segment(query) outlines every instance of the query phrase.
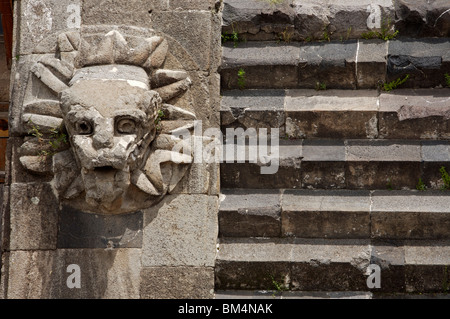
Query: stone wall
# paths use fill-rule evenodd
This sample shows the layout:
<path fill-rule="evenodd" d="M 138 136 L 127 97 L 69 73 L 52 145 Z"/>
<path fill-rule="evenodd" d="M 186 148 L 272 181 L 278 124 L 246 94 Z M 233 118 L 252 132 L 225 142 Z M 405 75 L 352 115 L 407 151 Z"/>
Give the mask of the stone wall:
<path fill-rule="evenodd" d="M 15 32 L 10 132 L 3 218 L 1 297 L 6 298 L 212 298 L 214 293 L 214 266 L 216 251 L 219 180 L 219 164 L 192 163 L 189 158 L 180 156 L 181 164 L 163 158 L 171 145 L 166 138 L 195 119 L 202 120 L 203 128 L 219 127 L 220 83 L 218 72 L 221 56 L 221 1 L 135 0 L 23 0 L 15 2 Z M 156 108 L 146 114 L 145 124 L 131 136 L 141 136 L 141 142 L 130 145 L 142 152 L 135 157 L 144 159 L 140 165 L 129 151 L 123 163 L 115 163 L 123 149 L 103 146 L 101 151 L 95 145 L 107 133 L 94 130 L 110 110 L 107 101 L 118 112 L 126 112 L 127 120 L 133 113 L 128 105 L 134 105 L 136 96 L 125 90 L 108 92 L 108 88 L 92 102 L 89 94 L 80 94 L 79 83 L 94 83 L 100 88 L 102 83 L 123 83 L 110 72 L 125 76 L 130 88 L 152 92 Z M 80 132 L 75 129 L 87 130 L 86 122 L 76 122 L 74 133 L 70 125 L 71 117 L 81 106 L 85 115 L 98 110 L 91 123 L 94 132 Z M 111 181 L 125 188 L 116 201 L 107 197 L 116 195 L 116 189 L 108 190 L 108 184 L 102 176 L 112 175 Z M 95 153 L 92 161 L 106 161 L 102 167 L 86 168 L 89 162 L 82 159 L 88 152 Z M 123 129 L 116 126 L 110 143 L 129 141 L 128 137 L 116 136 Z M 118 179 L 117 167 L 123 164 L 132 168 L 120 172 L 131 175 L 122 180 Z M 131 75 L 138 68 L 146 71 L 150 82 Z M 123 110 L 113 103 L 117 100 L 125 101 Z M 127 132 L 130 121 L 119 124 Z M 104 160 L 111 150 L 111 162 Z M 89 198 L 90 186 L 95 188 Z M 87 182 L 92 176 L 94 185 Z M 160 163 L 155 171 L 154 162 Z"/>

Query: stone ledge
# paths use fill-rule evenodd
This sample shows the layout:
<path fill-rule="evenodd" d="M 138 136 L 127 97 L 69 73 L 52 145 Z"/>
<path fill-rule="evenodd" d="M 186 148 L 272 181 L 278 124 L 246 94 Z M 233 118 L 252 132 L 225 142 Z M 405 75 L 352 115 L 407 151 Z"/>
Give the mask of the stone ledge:
<path fill-rule="evenodd" d="M 222 193 L 222 199 L 219 210 L 219 229 L 220 237 L 284 237 L 356 239 L 450 239 L 450 196 L 439 191 L 420 192 L 416 191 L 392 191 L 344 190 L 268 190 L 242 189 L 238 190 L 224 189 Z"/>
<path fill-rule="evenodd" d="M 337 41 L 317 43 L 296 43 L 282 44 L 274 42 L 262 42 L 258 41 L 241 43 L 236 46 L 227 44 L 223 45 L 223 59 L 221 67 L 222 89 L 246 89 L 271 88 L 275 89 L 298 88 L 314 89 L 319 85 L 324 85 L 329 89 L 375 89 L 382 83 L 388 83 L 404 77 L 409 74 L 409 78 L 402 86 L 408 88 L 424 88 L 445 86 L 444 73 L 450 73 L 449 38 L 431 38 L 429 39 L 406 39 L 392 40 L 387 42 L 378 40 L 361 40 Z M 238 82 L 238 73 L 240 69 L 244 70 L 245 76 Z"/>
<path fill-rule="evenodd" d="M 440 169 L 444 167 L 449 171 L 448 155 L 445 151 L 449 145 L 449 141 L 440 141 L 432 144 L 428 141 L 408 140 L 336 140 L 311 139 L 290 141 L 288 145 L 280 145 L 280 163 L 277 170 L 272 174 L 262 174 L 262 164 L 258 162 L 225 162 L 221 164 L 221 184 L 223 188 L 240 188 L 275 189 L 279 188 L 316 189 L 369 189 L 373 190 L 394 189 L 415 189 L 420 179 L 428 189 L 440 189 L 443 185 Z"/>
<path fill-rule="evenodd" d="M 280 137 L 313 139 L 317 138 L 404 139 L 443 140 L 450 138 L 450 128 L 447 121 L 450 116 L 450 89 L 399 89 L 389 92 L 383 92 L 379 93 L 375 90 L 328 90 L 320 91 L 304 89 L 282 90 L 236 90 L 224 91 L 221 104 L 221 125 L 224 132 L 228 128 L 280 128 Z"/>
<path fill-rule="evenodd" d="M 334 40 L 353 38 L 361 38 L 364 32 L 388 30 L 393 35 L 395 29 L 399 31 L 399 36 L 414 37 L 450 37 L 450 15 L 443 13 L 449 9 L 447 0 L 434 1 L 426 4 L 420 0 L 402 0 L 398 1 L 386 0 L 367 1 L 351 0 L 339 3 L 335 1 L 319 0 L 287 0 L 275 5 L 271 5 L 264 1 L 252 0 L 225 0 L 223 15 L 223 33 L 237 32 L 241 38 L 250 41 L 261 41 L 268 40 L 291 41 L 319 40 L 324 38 L 325 34 Z"/>
<path fill-rule="evenodd" d="M 379 265 L 381 273 L 381 288 L 373 291 L 380 292 L 412 293 L 425 292 L 443 293 L 442 279 L 447 280 L 444 270 L 450 262 L 449 255 L 450 241 L 408 241 L 386 244 L 367 241 L 349 240 L 263 239 L 235 238 L 237 239 L 222 239 L 216 263 L 216 290 L 229 290 L 238 289 L 253 290 L 257 289 L 272 290 L 276 288 L 274 282 L 290 291 L 370 291 L 366 283 L 368 274 L 367 267 L 371 264 Z"/>

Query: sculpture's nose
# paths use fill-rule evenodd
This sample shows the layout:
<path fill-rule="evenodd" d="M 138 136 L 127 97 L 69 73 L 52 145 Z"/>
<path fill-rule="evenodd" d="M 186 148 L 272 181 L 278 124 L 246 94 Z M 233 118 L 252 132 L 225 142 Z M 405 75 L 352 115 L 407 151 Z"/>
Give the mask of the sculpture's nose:
<path fill-rule="evenodd" d="M 93 136 L 93 147 L 97 150 L 104 148 L 109 148 L 113 147 L 114 143 L 113 144 L 114 138 L 114 128 L 112 123 L 110 122 L 106 122 L 106 121 L 97 125 L 96 124 L 95 132 Z"/>

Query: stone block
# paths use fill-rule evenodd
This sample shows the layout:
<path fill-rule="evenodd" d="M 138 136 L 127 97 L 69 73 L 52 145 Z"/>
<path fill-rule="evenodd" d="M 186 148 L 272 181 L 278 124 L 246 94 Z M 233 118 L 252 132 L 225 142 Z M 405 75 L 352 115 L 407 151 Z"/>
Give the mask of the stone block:
<path fill-rule="evenodd" d="M 450 16 L 444 12 L 449 9 L 447 0 L 440 0 L 429 2 L 425 2 L 418 0 L 400 0 L 395 2 L 397 20 L 395 24 L 396 29 L 403 35 L 408 35 L 411 37 L 438 37 L 436 36 L 446 37 L 450 37 Z"/>
<path fill-rule="evenodd" d="M 286 116 L 286 135 L 290 137 L 299 138 L 374 138 L 378 136 L 377 125 L 377 97 L 376 92 L 361 90 L 348 92 L 335 90 L 318 91 L 312 90 L 289 90 L 287 93 L 285 106 Z"/>
<path fill-rule="evenodd" d="M 206 71 L 207 70 L 217 68 L 212 61 L 211 57 L 213 30 L 211 14 L 209 11 L 156 11 L 152 15 L 153 28 L 170 36 L 184 48 L 196 64 L 198 69 Z M 177 56 L 176 48 L 172 47 L 171 53 Z M 193 36 L 194 33 L 202 36 Z M 178 60 L 184 61 L 183 58 Z"/>
<path fill-rule="evenodd" d="M 19 12 L 16 14 L 20 14 L 19 25 L 20 32 L 16 41 L 18 48 L 15 55 L 24 55 L 34 53 L 50 53 L 55 51 L 57 36 L 59 32 L 70 29 L 79 29 L 81 25 L 81 0 L 27 0 L 20 1 Z"/>
<path fill-rule="evenodd" d="M 217 234 L 218 234 L 217 221 L 218 200 L 217 196 L 199 195 L 169 195 L 164 198 L 161 203 L 154 207 L 144 211 L 144 219 L 142 265 L 146 267 L 173 266 L 199 266 L 212 267 L 214 264 Z"/>
<path fill-rule="evenodd" d="M 228 188 L 256 188 L 260 189 L 269 188 L 300 188 L 302 183 L 302 175 L 298 165 L 280 166 L 278 167 L 278 171 L 274 174 L 261 174 L 261 166 L 257 164 L 247 163 L 222 163 L 220 168 L 221 180 L 221 187 Z"/>
<path fill-rule="evenodd" d="M 284 130 L 285 117 L 284 114 L 284 105 L 285 95 L 284 90 L 239 90 L 223 91 L 221 107 L 221 123 L 223 133 L 226 133 L 226 128 L 243 127 L 244 129 L 251 128 L 258 130 L 261 128 L 267 128 L 270 135 L 270 128 L 278 128 Z M 285 135 L 281 131 L 280 136 Z"/>
<path fill-rule="evenodd" d="M 143 215 L 141 211 L 129 214 L 107 216 L 89 213 L 85 213 L 64 205 L 60 213 L 59 221 L 57 247 L 64 248 L 141 248 L 142 244 L 142 237 Z"/>
<path fill-rule="evenodd" d="M 374 292 L 394 292 L 398 293 L 405 292 L 405 255 L 403 246 L 396 246 L 395 244 L 383 242 L 374 242 L 372 246 L 370 263 L 378 265 L 381 271 L 381 287 L 374 289 Z"/>
<path fill-rule="evenodd" d="M 370 197 L 368 191 L 326 191 L 316 190 L 312 191 L 308 190 L 286 190 L 283 195 L 282 202 L 282 236 L 293 236 L 303 238 L 370 238 Z"/>
<path fill-rule="evenodd" d="M 356 63 L 357 41 L 349 41 L 347 42 L 313 43 L 302 45 L 300 48 L 299 76 L 298 87 L 303 88 L 314 89 L 321 85 L 325 85 L 329 89 L 356 89 Z"/>
<path fill-rule="evenodd" d="M 216 8 L 220 5 L 217 0 L 192 0 L 188 1 L 182 0 L 164 0 L 169 2 L 169 9 L 172 10 L 216 10 Z"/>
<path fill-rule="evenodd" d="M 219 214 L 219 236 L 232 237 L 277 237 L 281 236 L 280 229 L 281 216 L 280 193 L 278 190 L 222 190 Z"/>
<path fill-rule="evenodd" d="M 169 0 L 160 0 L 156 1 L 152 0 L 133 0 L 125 2 L 118 0 L 111 0 L 103 1 L 100 6 L 96 0 L 83 0 L 82 13 L 82 23 L 88 25 L 126 25 L 142 27 L 152 27 L 152 20 L 153 12 L 167 10 Z"/>
<path fill-rule="evenodd" d="M 298 84 L 298 66 L 300 55 L 300 51 L 298 45 L 287 45 L 281 46 L 274 43 L 259 42 L 251 43 L 250 42 L 241 44 L 235 47 L 226 44 L 223 48 L 223 60 L 221 68 L 222 88 L 227 89 L 259 89 L 257 88 L 272 89 L 296 88 Z M 241 68 L 246 74 L 238 75 Z"/>
<path fill-rule="evenodd" d="M 371 215 L 372 227 L 372 237 L 378 238 L 395 239 L 442 239 L 450 237 L 449 227 L 450 217 L 448 210 L 450 199 L 447 195 L 435 191 L 406 193 L 401 191 L 375 191 L 372 196 L 372 211 Z"/>
<path fill-rule="evenodd" d="M 140 296 L 141 299 L 210 299 L 214 298 L 214 269 L 211 267 L 192 267 L 180 266 L 178 267 L 144 267 L 141 271 L 141 283 L 140 287 L 141 291 Z"/>
<path fill-rule="evenodd" d="M 366 40 L 362 39 L 358 41 L 359 47 L 357 55 L 357 64 L 356 69 L 357 85 L 358 89 L 373 89 L 377 88 L 379 84 L 386 81 L 387 54 L 388 48 L 388 42 L 381 40 Z"/>
<path fill-rule="evenodd" d="M 450 89 L 421 89 L 415 90 L 399 89 L 388 93 L 381 93 L 380 98 L 379 130 L 381 138 L 416 139 L 447 139 L 450 135 L 450 129 L 448 125 L 448 119 L 450 115 L 449 99 Z"/>
<path fill-rule="evenodd" d="M 8 273 L 7 288 L 7 299 L 137 299 L 140 295 L 140 249 L 59 249 L 59 250 L 21 251 L 10 251 L 5 261 L 4 266 Z M 74 264 L 79 266 L 81 288 L 68 288 L 67 282 L 72 272 L 68 272 L 68 266 Z"/>
<path fill-rule="evenodd" d="M 13 183 L 10 187 L 11 191 L 10 196 L 10 250 L 17 250 L 44 249 L 56 249 L 56 245 L 58 226 L 58 215 L 59 211 L 58 202 L 53 193 L 51 186 L 45 183 Z"/>
<path fill-rule="evenodd" d="M 346 184 L 346 188 L 355 189 L 401 189 L 406 188 L 411 189 L 415 189 L 418 181 L 421 176 L 421 162 L 372 162 L 368 161 L 366 162 L 347 162 L 345 170 Z"/>
<path fill-rule="evenodd" d="M 408 73 L 410 77 L 406 82 L 402 84 L 402 88 L 426 88 L 446 85 L 444 75 L 450 71 L 450 54 L 448 49 L 449 45 L 449 40 L 445 38 L 429 38 L 431 39 L 413 40 L 395 40 L 389 42 L 389 46 L 387 68 L 387 76 L 386 81 L 389 82 L 402 78 L 402 80 Z"/>

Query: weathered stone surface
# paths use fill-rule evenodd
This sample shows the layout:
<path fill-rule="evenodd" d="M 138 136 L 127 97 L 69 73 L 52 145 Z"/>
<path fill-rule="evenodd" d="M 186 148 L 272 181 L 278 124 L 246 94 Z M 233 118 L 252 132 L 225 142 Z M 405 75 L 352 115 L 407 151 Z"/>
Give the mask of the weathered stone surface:
<path fill-rule="evenodd" d="M 20 14 L 20 19 L 18 19 L 19 27 L 19 34 L 17 40 L 18 50 L 14 53 L 17 55 L 22 55 L 34 53 L 52 53 L 56 47 L 56 40 L 58 32 L 66 30 L 75 30 L 80 28 L 81 24 L 81 0 L 28 0 L 26 1 L 20 1 L 20 7 L 16 14 Z M 44 39 L 49 36 L 52 40 Z"/>
<path fill-rule="evenodd" d="M 381 93 L 379 100 L 380 102 L 379 127 L 380 137 L 385 138 L 411 139 L 415 138 L 420 139 L 447 139 L 450 135 L 448 124 L 448 119 L 450 115 L 450 93 L 449 89 L 420 89 L 414 90 L 400 89 L 387 93 Z"/>
<path fill-rule="evenodd" d="M 301 167 L 301 178 L 302 188 L 320 188 L 324 189 L 333 188 L 345 188 L 345 149 L 344 142 L 340 140 L 315 140 L 305 140 L 302 147 L 302 153 L 303 157 Z"/>
<path fill-rule="evenodd" d="M 400 34 L 404 35 L 423 37 L 430 37 L 437 36 L 450 37 L 450 19 L 448 2 L 445 0 L 440 0 L 424 2 L 419 0 L 400 0 L 395 2 L 396 10 L 396 20 L 395 27 L 399 30 Z"/>
<path fill-rule="evenodd" d="M 301 46 L 299 70 L 299 78 L 298 87 L 303 88 L 314 89 L 320 87 L 320 85 L 326 85 L 326 88 L 345 89 L 356 89 L 356 63 L 357 41 L 347 41 L 349 42 L 313 43 Z"/>
<path fill-rule="evenodd" d="M 219 236 L 230 237 L 277 237 L 281 235 L 280 228 L 281 217 L 280 192 L 276 190 L 222 190 L 219 214 Z"/>
<path fill-rule="evenodd" d="M 323 40 L 325 32 L 333 39 L 339 39 L 358 38 L 363 33 L 373 29 L 380 30 L 383 22 L 389 19 L 393 22 L 394 18 L 394 6 L 392 0 L 374 1 L 342 1 L 338 3 L 332 1 L 314 0 L 303 1 L 295 0 L 283 1 L 279 3 L 268 3 L 264 1 L 226 0 L 224 4 L 224 22 L 223 31 L 228 33 L 237 32 L 241 38 L 248 40 L 277 40 L 284 41 Z"/>
<path fill-rule="evenodd" d="M 369 263 L 370 250 L 368 241 L 348 240 L 341 240 L 269 239 L 227 239 L 221 241 L 220 248 L 216 264 L 216 289 L 275 289 L 274 281 L 288 289 L 295 290 L 319 290 L 324 291 L 337 290 L 366 290 L 366 278 L 364 273 Z M 331 280 L 325 280 L 336 270 L 335 276 L 340 273 L 340 279 L 336 283 Z"/>
<path fill-rule="evenodd" d="M 361 90 L 351 92 L 334 90 L 319 91 L 311 90 L 288 90 L 286 96 L 285 110 L 286 114 L 286 135 L 290 137 L 299 138 L 374 138 L 378 136 L 377 125 L 377 92 Z"/>
<path fill-rule="evenodd" d="M 221 107 L 221 121 L 222 131 L 226 134 L 226 128 L 236 127 L 251 128 L 258 130 L 261 128 L 268 128 L 266 129 L 276 128 L 280 128 L 280 136 L 284 136 L 284 127 L 285 119 L 284 110 L 285 92 L 282 90 L 233 90 L 223 92 Z"/>
<path fill-rule="evenodd" d="M 58 226 L 58 204 L 54 196 L 50 185 L 42 183 L 41 184 L 33 183 L 23 184 L 13 183 L 10 187 L 11 191 L 10 196 L 10 229 L 11 227 L 9 249 L 14 250 L 47 249 L 55 249 L 56 245 Z"/>
<path fill-rule="evenodd" d="M 356 67 L 357 89 L 375 89 L 386 80 L 386 68 L 387 62 L 388 42 L 381 40 L 369 40 L 359 39 L 358 44 L 357 63 Z"/>
<path fill-rule="evenodd" d="M 141 291 L 140 296 L 141 299 L 210 299 L 214 297 L 214 269 L 211 267 L 192 267 L 180 266 L 178 267 L 144 267 L 141 271 L 141 283 L 140 287 Z"/>
<path fill-rule="evenodd" d="M 421 162 L 349 162 L 346 166 L 346 170 L 345 174 L 346 180 L 346 188 L 355 189 L 401 189 L 405 188 L 410 189 L 415 189 L 418 181 L 421 176 L 420 170 Z"/>
<path fill-rule="evenodd" d="M 210 10 L 215 10 L 217 11 L 220 6 L 220 1 L 216 0 L 192 0 L 188 2 L 183 0 L 168 0 L 169 4 L 169 9 L 176 10 Z"/>
<path fill-rule="evenodd" d="M 108 0 L 103 2 L 101 6 L 93 0 L 83 0 L 82 15 L 83 24 L 91 25 L 96 24 L 106 24 L 127 25 L 147 27 L 152 27 L 152 15 L 153 11 L 168 10 L 168 0 L 162 1 L 144 0 L 134 0 L 126 2 L 118 0 Z"/>
<path fill-rule="evenodd" d="M 370 199 L 368 191 L 328 191 L 316 190 L 312 191 L 308 190 L 287 190 L 283 193 L 282 202 L 282 235 L 304 238 L 369 238 L 370 234 Z"/>
<path fill-rule="evenodd" d="M 113 249 L 109 250 L 101 249 L 57 249 L 59 250 L 33 251 L 12 251 L 7 254 L 4 265 L 8 272 L 7 289 L 7 299 L 13 299 L 133 299 L 140 298 L 140 249 Z M 77 264 L 80 268 L 81 289 L 68 289 L 67 280 L 71 273 L 67 271 L 67 267 L 72 264 Z"/>
<path fill-rule="evenodd" d="M 173 11 L 154 12 L 152 15 L 153 28 L 170 36 L 181 44 L 195 62 L 200 70 L 215 70 L 217 67 L 215 59 L 212 59 L 212 38 L 219 36 L 212 33 L 212 20 L 210 11 Z M 186 28 L 184 23 L 180 23 L 180 21 L 185 21 L 190 25 Z M 193 29 L 196 34 L 200 34 L 203 36 L 192 36 Z M 177 56 L 177 52 L 171 53 Z M 172 48 L 172 51 L 177 49 Z"/>
<path fill-rule="evenodd" d="M 393 193 L 388 191 L 375 191 L 372 196 L 371 228 L 372 237 L 386 239 L 441 239 L 450 237 L 450 215 L 448 211 L 450 197 L 440 192 L 417 192 L 416 194 L 397 191 Z"/>
<path fill-rule="evenodd" d="M 270 88 L 274 89 L 281 88 L 293 88 L 297 87 L 298 79 L 298 65 L 300 57 L 300 51 L 298 46 L 291 45 L 281 46 L 272 42 L 261 42 L 249 43 L 251 42 L 242 44 L 237 47 L 227 45 L 223 47 L 223 60 L 221 68 L 222 88 L 230 89 L 247 88 L 245 89 Z M 246 73 L 238 77 L 238 72 L 242 69 Z"/>
<path fill-rule="evenodd" d="M 412 40 L 414 39 L 404 40 L 400 40 L 390 41 L 389 46 L 386 82 L 396 81 L 399 78 L 404 78 L 408 73 L 411 77 L 401 86 L 406 88 L 411 87 L 423 88 L 441 86 L 445 85 L 444 78 L 444 74 L 450 72 L 450 65 L 449 40 L 445 38 L 441 39 L 431 38 L 432 39 Z"/>
<path fill-rule="evenodd" d="M 175 266 L 199 266 L 212 267 L 214 263 L 216 242 L 218 232 L 217 225 L 218 196 L 198 195 L 182 195 L 169 195 L 159 204 L 153 208 L 144 211 L 143 249 L 142 256 L 142 264 L 146 267 Z"/>
<path fill-rule="evenodd" d="M 251 1 L 235 0 L 224 0 L 223 21 L 223 32 L 230 34 L 234 32 L 240 33 L 242 37 L 248 40 L 272 40 L 277 39 L 278 34 L 289 28 L 290 32 L 293 32 L 294 16 L 294 11 L 291 5 L 293 0 L 285 1 L 276 4 L 270 4 L 264 1 L 250 0 Z"/>
<path fill-rule="evenodd" d="M 68 207 L 63 207 L 60 213 L 59 220 L 57 247 L 60 248 L 141 248 L 142 244 L 142 236 L 143 216 L 142 212 L 138 212 L 130 214 L 113 216 L 108 217 L 100 215 L 84 213 Z"/>

